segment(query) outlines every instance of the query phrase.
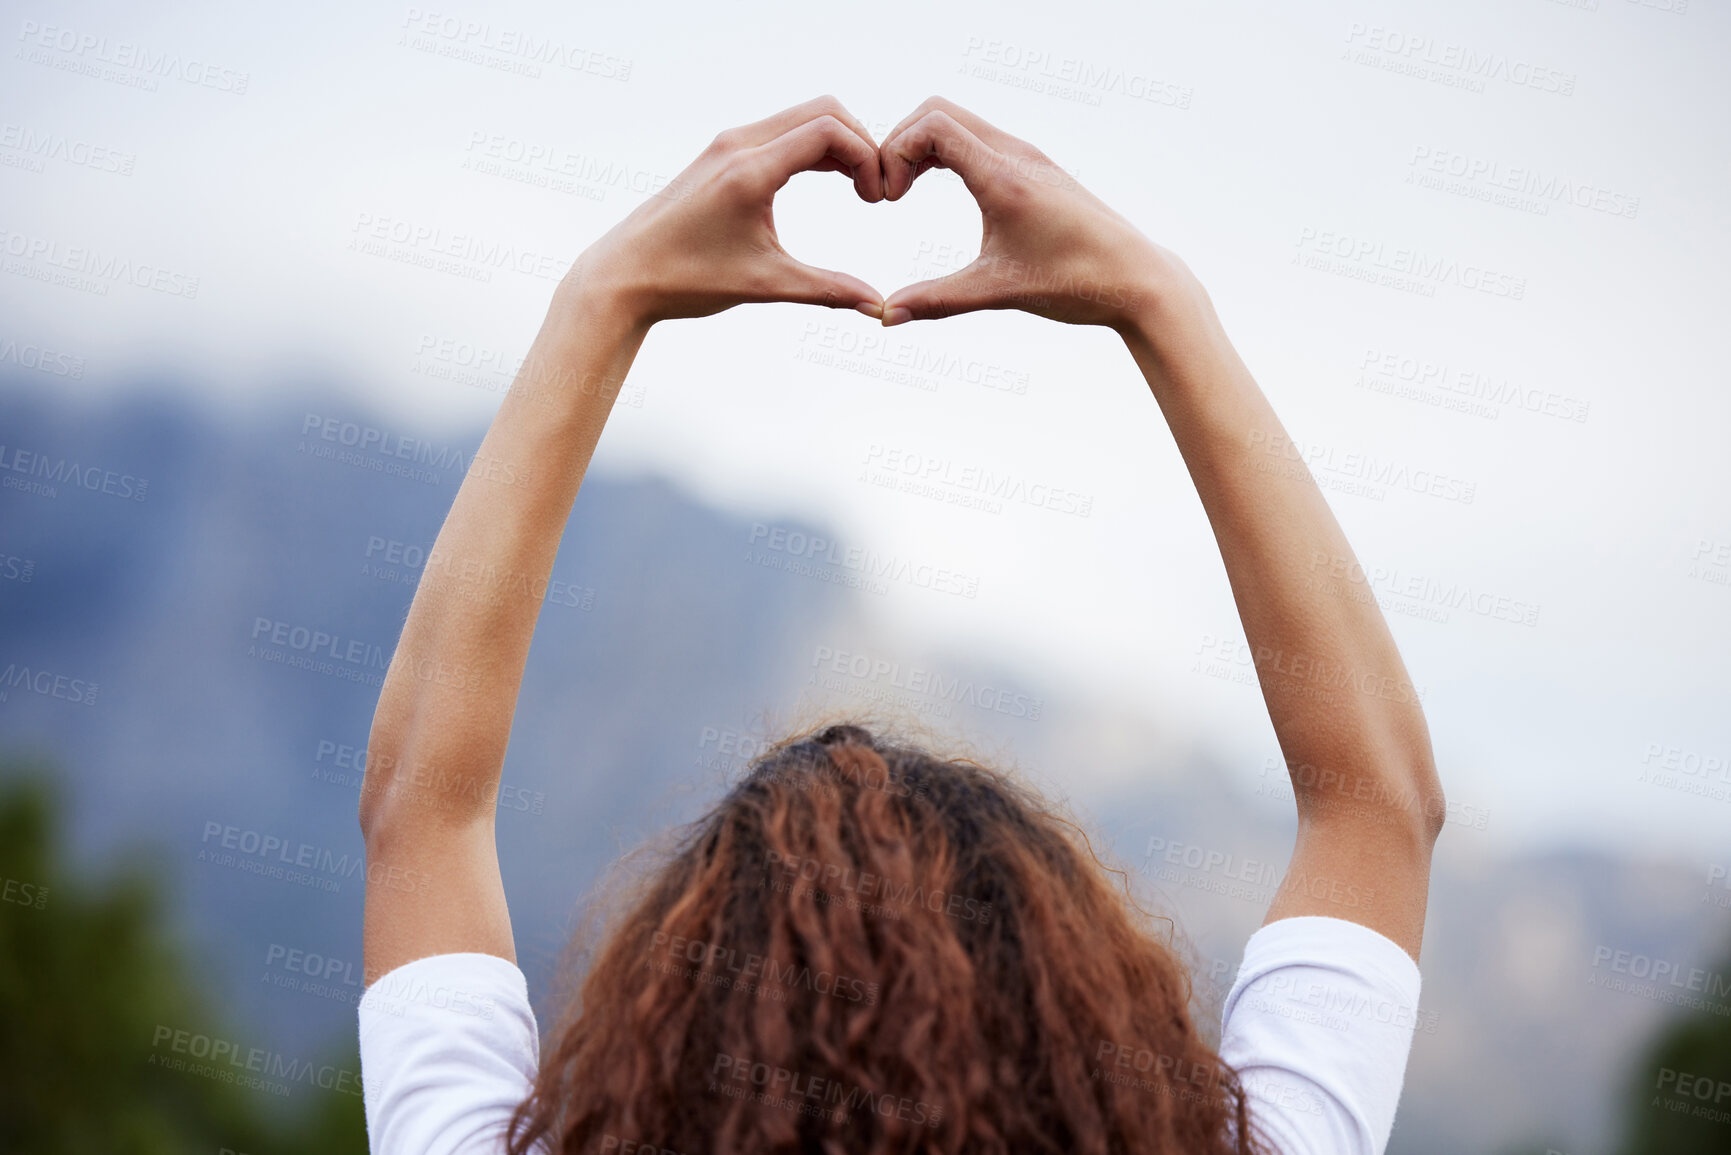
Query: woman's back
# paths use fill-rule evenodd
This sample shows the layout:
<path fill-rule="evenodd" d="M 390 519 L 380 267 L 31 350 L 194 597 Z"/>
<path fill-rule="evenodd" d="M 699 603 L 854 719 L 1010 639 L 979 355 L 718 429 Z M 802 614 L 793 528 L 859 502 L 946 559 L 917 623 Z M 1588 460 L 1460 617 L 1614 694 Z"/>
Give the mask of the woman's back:
<path fill-rule="evenodd" d="M 446 955 L 409 964 L 374 984 L 362 1011 L 369 1117 L 383 1148 L 408 1150 L 469 1130 L 478 1150 L 495 1151 L 502 1120 L 518 1116 L 512 1151 L 826 1152 L 955 1151 L 1232 1152 L 1249 1117 L 1295 1151 L 1292 1136 L 1328 1137 L 1327 1151 L 1356 1151 L 1391 1125 L 1417 1004 L 1417 968 L 1395 944 L 1354 923 L 1318 918 L 1281 920 L 1257 935 L 1228 1001 L 1221 1059 L 1192 1026 L 1187 968 L 1093 854 L 1083 834 L 1006 776 L 968 761 L 940 761 L 916 747 L 878 744 L 861 726 L 839 725 L 771 749 L 709 814 L 690 827 L 611 932 L 538 1064 L 536 1032 L 520 971 L 489 954 Z"/>

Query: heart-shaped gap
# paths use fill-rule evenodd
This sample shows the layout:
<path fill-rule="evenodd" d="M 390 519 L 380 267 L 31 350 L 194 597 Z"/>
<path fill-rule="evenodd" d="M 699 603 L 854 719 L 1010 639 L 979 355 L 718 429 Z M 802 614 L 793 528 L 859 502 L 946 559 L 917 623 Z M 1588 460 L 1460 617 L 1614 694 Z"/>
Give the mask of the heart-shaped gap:
<path fill-rule="evenodd" d="M 799 261 L 860 277 L 886 297 L 905 285 L 955 272 L 978 256 L 983 232 L 979 208 L 961 181 L 945 170 L 932 169 L 921 176 L 900 201 L 862 202 L 845 173 L 819 172 L 797 173 L 775 197 L 773 210 L 777 233 L 784 248 Z"/>

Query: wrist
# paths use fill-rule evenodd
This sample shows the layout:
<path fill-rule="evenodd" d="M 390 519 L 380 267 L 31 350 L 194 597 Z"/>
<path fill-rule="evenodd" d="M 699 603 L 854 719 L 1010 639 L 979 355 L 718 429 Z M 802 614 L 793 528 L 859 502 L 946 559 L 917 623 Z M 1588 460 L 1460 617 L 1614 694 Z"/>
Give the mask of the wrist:
<path fill-rule="evenodd" d="M 1201 460 L 1221 455 L 1220 460 L 1239 457 L 1251 428 L 1273 429 L 1276 418 L 1231 342 L 1200 283 L 1184 269 L 1183 274 L 1158 279 L 1118 330 L 1194 471 Z"/>
<path fill-rule="evenodd" d="M 1187 331 L 1193 333 L 1214 318 L 1212 304 L 1203 286 L 1182 260 L 1167 250 L 1154 245 L 1152 254 L 1138 262 L 1130 304 L 1114 326 L 1127 343 L 1158 347 L 1168 344 Z"/>
<path fill-rule="evenodd" d="M 610 410 L 624 384 L 625 378 L 651 324 L 634 307 L 630 296 L 599 279 L 578 275 L 575 267 L 557 287 L 542 326 L 520 368 L 512 392 L 524 401 L 562 410 L 574 405 L 573 415 L 593 414 L 598 404 L 603 412 Z"/>
<path fill-rule="evenodd" d="M 627 338 L 634 334 L 639 341 L 656 320 L 647 306 L 646 295 L 617 262 L 600 256 L 591 248 L 579 256 L 555 290 L 549 320 L 558 318 L 567 325 L 597 328 Z"/>

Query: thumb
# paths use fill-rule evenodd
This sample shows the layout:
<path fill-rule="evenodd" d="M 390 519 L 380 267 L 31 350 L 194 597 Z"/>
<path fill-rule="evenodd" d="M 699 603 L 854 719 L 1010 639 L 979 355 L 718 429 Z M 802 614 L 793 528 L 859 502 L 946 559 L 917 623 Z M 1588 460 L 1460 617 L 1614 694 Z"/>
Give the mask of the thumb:
<path fill-rule="evenodd" d="M 772 299 L 835 308 L 852 308 L 872 317 L 881 317 L 883 302 L 881 294 L 861 279 L 842 272 L 819 268 L 788 257 L 777 280 L 777 289 Z"/>
<path fill-rule="evenodd" d="M 923 281 L 898 289 L 883 302 L 883 324 L 889 326 L 912 320 L 940 319 L 978 310 L 1002 307 L 1003 290 L 987 272 L 991 262 L 981 257 L 954 273 L 944 277 Z"/>

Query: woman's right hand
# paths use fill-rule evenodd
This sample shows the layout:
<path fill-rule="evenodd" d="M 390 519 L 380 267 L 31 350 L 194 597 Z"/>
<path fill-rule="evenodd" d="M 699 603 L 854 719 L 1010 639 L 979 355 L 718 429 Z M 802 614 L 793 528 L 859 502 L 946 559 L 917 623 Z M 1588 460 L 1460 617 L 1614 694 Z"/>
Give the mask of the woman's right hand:
<path fill-rule="evenodd" d="M 939 318 L 982 309 L 1019 309 L 1058 321 L 1123 328 L 1154 294 L 1176 288 L 1199 292 L 1200 286 L 1175 254 L 1155 244 L 1036 148 L 943 98 L 931 97 L 890 132 L 880 146 L 886 199 L 894 201 L 905 195 L 918 175 L 932 167 L 950 168 L 960 176 L 980 206 L 984 226 L 980 257 L 954 274 L 898 289 L 884 303 L 884 324 Z"/>

